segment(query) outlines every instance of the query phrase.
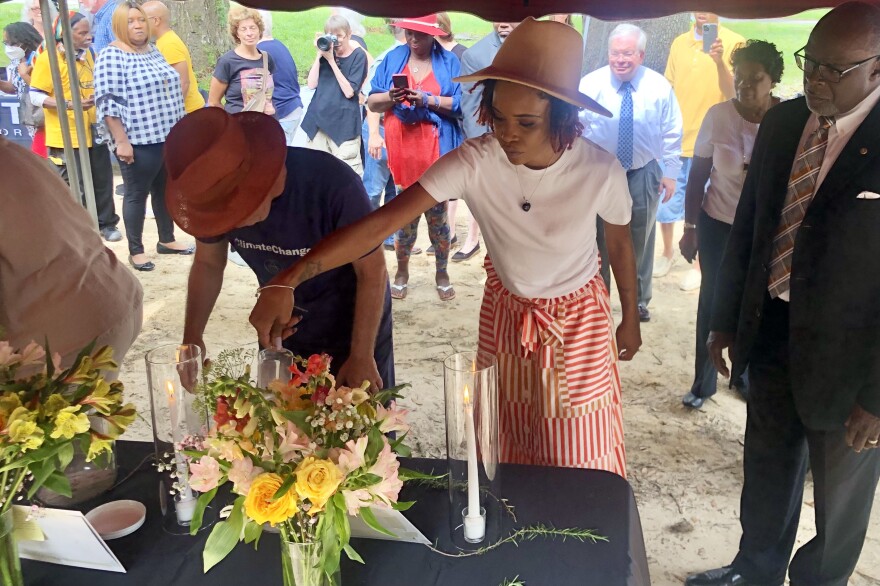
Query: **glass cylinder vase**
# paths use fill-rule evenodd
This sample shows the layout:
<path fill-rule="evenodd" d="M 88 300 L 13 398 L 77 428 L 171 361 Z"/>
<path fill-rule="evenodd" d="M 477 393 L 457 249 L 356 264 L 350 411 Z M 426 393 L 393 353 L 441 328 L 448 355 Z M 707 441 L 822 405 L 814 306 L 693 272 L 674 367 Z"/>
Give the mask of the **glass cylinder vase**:
<path fill-rule="evenodd" d="M 471 550 L 491 544 L 500 539 L 502 510 L 500 496 L 498 420 L 497 361 L 494 355 L 486 352 L 473 351 L 454 354 L 444 361 L 444 386 L 445 394 L 450 520 L 453 543 L 459 548 Z"/>
<path fill-rule="evenodd" d="M 189 461 L 184 452 L 187 446 L 198 444 L 208 431 L 208 411 L 197 403 L 196 388 L 201 378 L 202 358 L 201 349 L 195 345 L 166 344 L 149 351 L 146 356 L 147 375 L 151 401 L 151 419 L 157 463 L 163 472 L 160 476 L 160 503 L 163 516 L 163 527 L 167 532 L 175 534 L 188 534 L 198 495 L 189 485 Z M 211 524 L 206 518 L 202 525 L 202 530 Z"/>
<path fill-rule="evenodd" d="M 304 543 L 294 542 L 282 537 L 281 539 L 282 569 L 284 586 L 341 586 L 341 574 L 338 566 L 329 576 L 320 565 L 322 550 L 321 542 L 310 542 Z"/>
<path fill-rule="evenodd" d="M 280 383 L 286 386 L 292 377 L 291 367 L 294 363 L 294 354 L 286 349 L 283 348 L 279 349 L 265 349 L 260 351 L 258 355 L 257 374 L 257 387 L 264 389 L 268 389 L 272 383 Z"/>
<path fill-rule="evenodd" d="M 24 583 L 21 570 L 17 547 L 13 532 L 14 526 L 14 510 L 10 508 L 0 516 L 0 582 L 5 586 L 23 586 Z"/>

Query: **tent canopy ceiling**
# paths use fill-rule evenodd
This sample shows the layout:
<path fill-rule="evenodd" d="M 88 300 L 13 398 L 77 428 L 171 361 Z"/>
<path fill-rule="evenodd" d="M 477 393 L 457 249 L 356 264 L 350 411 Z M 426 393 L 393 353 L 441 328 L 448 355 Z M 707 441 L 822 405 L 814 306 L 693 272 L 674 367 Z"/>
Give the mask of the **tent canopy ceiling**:
<path fill-rule="evenodd" d="M 438 1 L 398 0 L 343 0 L 340 4 L 362 13 L 374 16 L 395 17 L 411 17 L 444 10 L 467 12 L 491 21 L 517 21 L 529 16 L 539 17 L 544 15 L 558 13 L 582 13 L 606 20 L 613 20 L 650 18 L 697 10 L 702 10 L 733 18 L 763 18 L 785 16 L 798 13 L 808 9 L 834 7 L 844 0 L 442 0 Z M 244 0 L 243 3 L 253 7 L 272 10 L 299 11 L 333 3 L 333 0 Z"/>

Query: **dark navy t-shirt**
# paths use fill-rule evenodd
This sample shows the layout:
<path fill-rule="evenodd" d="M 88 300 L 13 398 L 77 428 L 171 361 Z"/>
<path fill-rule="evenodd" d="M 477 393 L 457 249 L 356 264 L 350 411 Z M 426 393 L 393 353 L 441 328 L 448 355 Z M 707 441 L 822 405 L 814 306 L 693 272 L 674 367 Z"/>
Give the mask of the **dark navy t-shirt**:
<path fill-rule="evenodd" d="M 267 219 L 251 226 L 232 230 L 225 236 L 257 276 L 260 285 L 267 283 L 278 273 L 301 259 L 320 240 L 334 231 L 367 215 L 372 209 L 361 180 L 349 166 L 327 153 L 301 148 L 287 148 L 287 177 L 283 194 L 274 200 Z M 350 350 L 357 284 L 356 274 L 352 265 L 348 264 L 307 280 L 296 288 L 295 305 L 306 310 L 295 332 L 283 345 L 295 352 L 326 352 L 334 357 L 333 367 L 339 368 Z M 383 314 L 376 341 L 376 356 L 391 352 L 392 328 L 390 291 L 386 288 Z"/>

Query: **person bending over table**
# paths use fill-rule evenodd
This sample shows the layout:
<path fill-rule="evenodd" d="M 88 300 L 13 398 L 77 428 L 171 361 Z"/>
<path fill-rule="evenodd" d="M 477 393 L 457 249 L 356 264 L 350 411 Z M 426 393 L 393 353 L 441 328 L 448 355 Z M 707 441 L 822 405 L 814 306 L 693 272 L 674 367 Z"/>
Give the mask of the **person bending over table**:
<path fill-rule="evenodd" d="M 580 137 L 579 107 L 604 112 L 602 107 L 578 91 L 581 68 L 580 59 L 556 59 L 557 54 L 580 55 L 581 37 L 573 28 L 558 22 L 527 20 L 512 32 L 489 67 L 458 80 L 483 83 L 480 117 L 495 132 L 466 142 L 440 159 L 413 185 L 388 204 L 318 244 L 304 259 L 274 277 L 263 291 L 250 317 L 264 345 L 274 336 L 288 336 L 293 330 L 291 289 L 300 290 L 322 274 L 372 251 L 388 234 L 439 203 L 453 197 L 465 198 L 483 229 L 489 253 L 485 264 L 488 275 L 480 317 L 479 349 L 497 355 L 499 368 L 501 451 L 504 462 L 603 469 L 625 475 L 625 462 L 618 359 L 631 360 L 641 344 L 636 295 L 635 261 L 628 227 L 631 205 L 625 174 L 613 156 Z M 596 216 L 605 219 L 609 255 L 619 289 L 623 317 L 614 340 L 609 295 L 600 275 L 596 241 Z"/>
<path fill-rule="evenodd" d="M 283 128 L 270 116 L 252 111 L 231 115 L 219 108 L 207 108 L 188 115 L 170 132 L 164 154 L 169 176 L 167 192 L 168 207 L 177 225 L 198 239 L 189 281 L 183 342 L 198 344 L 205 354 L 203 333 L 220 291 L 230 243 L 256 275 L 261 293 L 281 291 L 292 301 L 289 289 L 276 289 L 270 282 L 277 274 L 285 272 L 326 235 L 367 215 L 372 209 L 360 179 L 346 164 L 324 152 L 287 147 Z M 285 340 L 285 347 L 301 356 L 327 352 L 333 359 L 331 370 L 339 384 L 356 387 L 368 379 L 375 390 L 394 385 L 394 370 L 390 296 L 383 252 L 379 246 L 303 285 L 297 293 L 297 332 Z M 277 346 L 277 339 L 262 345 Z"/>

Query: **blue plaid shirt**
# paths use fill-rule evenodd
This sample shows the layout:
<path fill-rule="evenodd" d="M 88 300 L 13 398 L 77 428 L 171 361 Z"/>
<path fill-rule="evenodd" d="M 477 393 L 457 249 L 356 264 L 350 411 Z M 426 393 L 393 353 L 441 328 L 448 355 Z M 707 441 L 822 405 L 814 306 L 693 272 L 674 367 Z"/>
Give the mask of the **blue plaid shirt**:
<path fill-rule="evenodd" d="M 110 46 L 99 55 L 95 68 L 95 96 L 99 119 L 107 117 L 119 118 L 123 124 L 131 145 L 150 145 L 164 142 L 171 129 L 185 114 L 184 105 L 179 74 L 165 60 L 161 53 L 153 45 L 148 53 L 128 53 L 114 46 Z M 111 140 L 111 148 L 116 149 Z"/>
<path fill-rule="evenodd" d="M 92 28 L 93 34 L 93 47 L 96 53 L 99 53 L 116 39 L 112 29 L 112 16 L 114 11 L 118 4 L 118 0 L 108 0 L 105 4 L 95 15 Z"/>

